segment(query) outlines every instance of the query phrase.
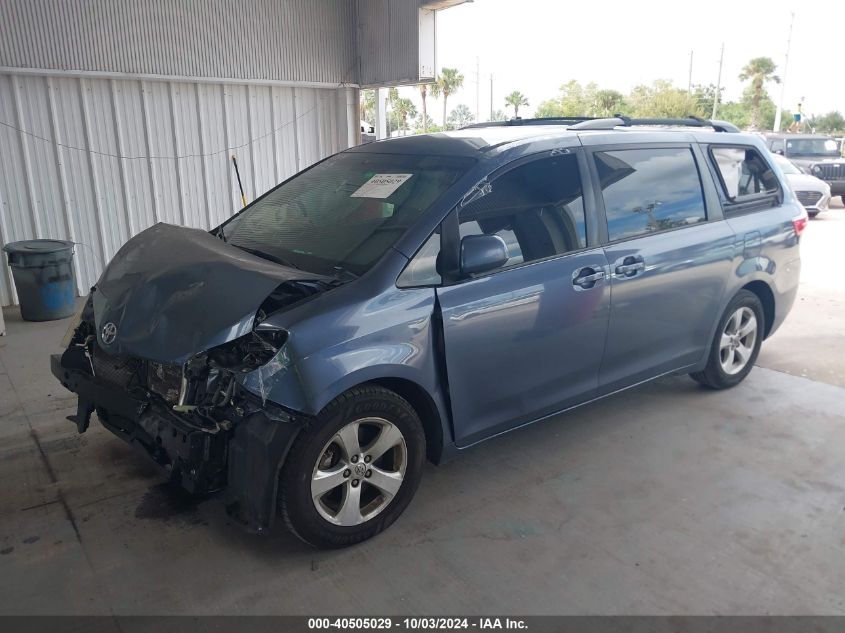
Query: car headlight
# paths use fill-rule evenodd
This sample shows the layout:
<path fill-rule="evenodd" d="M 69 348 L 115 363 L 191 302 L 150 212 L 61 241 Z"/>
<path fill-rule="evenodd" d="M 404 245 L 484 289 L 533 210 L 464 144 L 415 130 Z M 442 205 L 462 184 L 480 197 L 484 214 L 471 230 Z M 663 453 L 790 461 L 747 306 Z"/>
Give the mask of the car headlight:
<path fill-rule="evenodd" d="M 279 351 L 288 339 L 288 331 L 281 329 L 265 327 L 256 329 L 248 334 L 211 349 L 207 353 L 208 359 L 211 365 L 232 371 L 245 373 L 250 372 L 268 363 Z"/>

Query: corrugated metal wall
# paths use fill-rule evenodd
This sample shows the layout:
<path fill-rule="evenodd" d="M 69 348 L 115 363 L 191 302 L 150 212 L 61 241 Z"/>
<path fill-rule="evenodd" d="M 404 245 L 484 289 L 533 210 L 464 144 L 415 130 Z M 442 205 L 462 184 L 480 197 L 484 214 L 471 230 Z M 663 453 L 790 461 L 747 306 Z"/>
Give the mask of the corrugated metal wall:
<path fill-rule="evenodd" d="M 236 153 L 244 186 L 250 200 L 304 167 L 348 146 L 349 112 L 347 105 L 348 89 L 325 89 L 272 86 L 81 78 L 0 74 L 0 219 L 0 243 L 33 238 L 70 239 L 85 245 L 76 248 L 76 267 L 80 294 L 96 282 L 103 265 L 130 236 L 159 221 L 211 229 L 241 206 L 229 155 Z M 6 305 L 16 300 L 5 261 L 0 274 L 0 304 Z"/>
<path fill-rule="evenodd" d="M 419 44 L 418 11 L 423 2 L 414 2 L 406 0 L 358 0 L 359 48 L 361 59 L 359 83 L 363 86 L 416 83 L 419 79 Z"/>
<path fill-rule="evenodd" d="M 27 68 L 112 72 L 235 79 L 257 79 L 355 84 L 357 71 L 356 30 L 356 7 L 352 0 L 123 0 L 1 0 L 0 5 L 0 66 Z M 414 5 L 414 0 L 394 0 Z"/>

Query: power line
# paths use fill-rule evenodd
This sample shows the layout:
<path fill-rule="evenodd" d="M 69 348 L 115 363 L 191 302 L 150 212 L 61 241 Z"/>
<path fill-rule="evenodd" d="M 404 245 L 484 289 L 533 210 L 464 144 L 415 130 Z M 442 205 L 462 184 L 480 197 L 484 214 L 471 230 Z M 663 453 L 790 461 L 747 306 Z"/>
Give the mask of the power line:
<path fill-rule="evenodd" d="M 305 112 L 262 135 L 236 146 L 228 147 L 217 151 L 204 154 L 190 154 L 175 156 L 124 156 L 92 149 L 80 148 L 75 146 L 64 144 L 17 127 L 4 121 L 0 121 L 0 125 L 36 139 L 44 141 L 66 149 L 122 160 L 179 160 L 191 158 L 203 158 L 215 156 L 224 153 L 229 154 L 234 150 L 238 150 L 261 140 L 295 123 L 315 110 L 317 106 L 315 105 Z"/>

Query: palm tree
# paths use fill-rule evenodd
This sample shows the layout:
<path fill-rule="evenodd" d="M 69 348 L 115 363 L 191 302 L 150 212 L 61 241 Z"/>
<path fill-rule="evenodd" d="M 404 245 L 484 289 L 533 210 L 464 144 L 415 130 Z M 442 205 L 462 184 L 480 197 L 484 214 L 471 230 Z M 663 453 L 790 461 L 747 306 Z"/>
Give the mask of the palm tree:
<path fill-rule="evenodd" d="M 776 67 L 775 63 L 768 57 L 758 57 L 749 61 L 747 65 L 743 68 L 738 78 L 742 81 L 751 80 L 752 100 L 752 127 L 755 128 L 759 127 L 760 104 L 765 92 L 765 84 L 771 81 L 776 83 L 780 83 L 780 78 L 774 74 Z"/>
<path fill-rule="evenodd" d="M 447 118 L 447 101 L 448 97 L 462 87 L 464 79 L 463 75 L 459 73 L 458 69 L 452 68 L 443 68 L 440 75 L 437 79 L 437 85 L 439 92 L 443 97 L 443 124 L 446 128 Z"/>
<path fill-rule="evenodd" d="M 363 120 L 369 123 L 374 123 L 376 105 L 376 90 L 371 89 L 367 90 L 366 89 L 361 91 L 361 115 Z"/>
<path fill-rule="evenodd" d="M 439 87 L 437 83 L 431 82 L 427 83 L 419 84 L 420 95 L 422 102 L 422 113 L 423 131 L 428 132 L 428 124 L 429 118 L 427 114 L 427 106 L 426 99 L 429 94 L 436 99 L 439 95 Z"/>
<path fill-rule="evenodd" d="M 416 108 L 410 98 L 397 98 L 393 104 L 393 108 L 402 123 L 402 129 L 407 131 L 407 121 L 408 117 L 415 117 L 417 113 Z"/>
<path fill-rule="evenodd" d="M 518 111 L 520 106 L 528 106 L 529 104 L 527 98 L 520 92 L 515 90 L 505 97 L 506 106 L 512 106 L 514 109 L 514 118 L 518 118 Z"/>
<path fill-rule="evenodd" d="M 619 112 L 624 104 L 624 96 L 616 90 L 597 90 L 594 97 L 594 110 L 593 115 L 601 117 L 609 117 Z"/>

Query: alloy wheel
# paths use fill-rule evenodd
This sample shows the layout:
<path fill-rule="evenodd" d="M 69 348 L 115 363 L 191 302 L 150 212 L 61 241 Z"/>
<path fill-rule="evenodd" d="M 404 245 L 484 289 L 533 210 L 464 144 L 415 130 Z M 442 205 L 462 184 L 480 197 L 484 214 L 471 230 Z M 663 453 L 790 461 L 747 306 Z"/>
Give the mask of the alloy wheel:
<path fill-rule="evenodd" d="M 405 474 L 408 456 L 405 439 L 398 427 L 383 418 L 369 417 L 350 422 L 340 429 L 323 448 L 313 469 L 311 481 L 311 495 L 315 508 L 324 519 L 338 526 L 355 526 L 371 519 L 384 510 L 399 491 Z"/>
<path fill-rule="evenodd" d="M 727 375 L 734 375 L 742 371 L 748 363 L 754 351 L 758 330 L 757 320 L 754 311 L 746 305 L 737 309 L 727 321 L 720 340 L 720 361 L 722 369 Z"/>

